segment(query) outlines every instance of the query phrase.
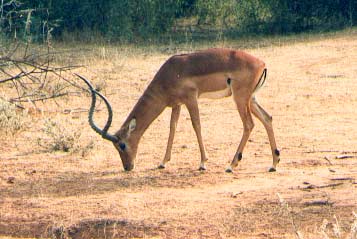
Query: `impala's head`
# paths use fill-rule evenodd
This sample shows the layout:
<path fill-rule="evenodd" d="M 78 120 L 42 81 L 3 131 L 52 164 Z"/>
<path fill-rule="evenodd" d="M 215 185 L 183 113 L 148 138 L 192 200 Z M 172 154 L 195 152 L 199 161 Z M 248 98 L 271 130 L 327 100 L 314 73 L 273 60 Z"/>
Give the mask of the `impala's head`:
<path fill-rule="evenodd" d="M 137 149 L 137 145 L 131 136 L 132 132 L 135 130 L 136 126 L 136 119 L 132 118 L 129 122 L 128 124 L 124 124 L 120 130 L 115 134 L 117 138 L 117 142 L 113 142 L 113 143 L 115 147 L 118 151 L 119 153 L 125 170 L 128 171 L 132 170 L 134 167 L 134 162 L 136 157 Z"/>
<path fill-rule="evenodd" d="M 115 135 L 108 133 L 108 130 L 111 124 L 112 120 L 112 110 L 110 105 L 107 99 L 101 94 L 95 90 L 88 80 L 81 76 L 77 75 L 80 78 L 87 84 L 91 92 L 92 102 L 89 111 L 89 123 L 93 130 L 99 134 L 104 138 L 112 142 L 119 153 L 125 170 L 128 171 L 132 170 L 134 167 L 134 161 L 136 156 L 137 148 L 137 143 L 133 140 L 132 133 L 136 127 L 136 120 L 137 119 L 133 118 L 128 121 L 122 127 Z M 108 119 L 106 124 L 102 130 L 97 126 L 95 124 L 93 120 L 93 115 L 95 107 L 96 99 L 96 95 L 103 99 L 107 107 L 108 111 Z"/>

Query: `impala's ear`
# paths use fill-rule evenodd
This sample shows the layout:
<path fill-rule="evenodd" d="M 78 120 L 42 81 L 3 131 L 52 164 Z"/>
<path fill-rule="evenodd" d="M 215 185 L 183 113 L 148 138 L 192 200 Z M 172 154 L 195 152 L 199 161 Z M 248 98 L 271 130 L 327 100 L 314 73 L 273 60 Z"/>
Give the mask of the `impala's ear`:
<path fill-rule="evenodd" d="M 135 130 L 136 126 L 136 118 L 133 118 L 129 123 L 128 130 L 129 128 L 128 132 L 129 134 L 133 131 Z"/>

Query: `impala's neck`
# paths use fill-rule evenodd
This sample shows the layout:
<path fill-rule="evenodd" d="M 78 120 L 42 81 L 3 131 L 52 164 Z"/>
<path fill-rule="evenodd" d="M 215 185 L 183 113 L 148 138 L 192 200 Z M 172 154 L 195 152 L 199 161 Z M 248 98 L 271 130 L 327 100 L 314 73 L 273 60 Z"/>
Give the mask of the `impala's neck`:
<path fill-rule="evenodd" d="M 165 99 L 163 99 L 156 93 L 152 89 L 147 89 L 138 101 L 127 118 L 122 127 L 126 127 L 133 118 L 137 119 L 136 120 L 136 126 L 134 131 L 129 136 L 128 140 L 133 148 L 137 148 L 137 146 L 142 136 L 146 130 L 155 119 L 160 115 L 167 105 Z"/>

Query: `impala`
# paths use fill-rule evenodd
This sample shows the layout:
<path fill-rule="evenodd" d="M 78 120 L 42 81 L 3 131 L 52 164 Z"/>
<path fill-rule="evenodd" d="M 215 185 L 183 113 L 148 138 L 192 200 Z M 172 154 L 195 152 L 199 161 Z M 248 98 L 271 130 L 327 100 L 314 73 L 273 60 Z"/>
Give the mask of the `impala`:
<path fill-rule="evenodd" d="M 133 169 L 139 142 L 145 131 L 167 106 L 172 108 L 170 124 L 170 129 L 165 156 L 158 168 L 165 168 L 166 163 L 171 159 L 171 153 L 174 136 L 182 105 L 186 106 L 190 115 L 192 124 L 197 137 L 201 159 L 199 170 L 206 170 L 205 163 L 207 159 L 201 133 L 201 128 L 198 104 L 198 98 L 202 97 L 215 98 L 221 98 L 233 95 L 234 102 L 235 102 L 242 121 L 244 130 L 240 143 L 231 163 L 225 172 L 232 172 L 242 158 L 242 153 L 254 126 L 252 114 L 262 122 L 267 132 L 273 157 L 273 163 L 269 171 L 275 171 L 278 163 L 280 154 L 277 148 L 272 125 L 272 118 L 258 103 L 254 95 L 264 84 L 266 76 L 266 70 L 264 62 L 242 51 L 227 49 L 209 49 L 189 54 L 175 55 L 168 59 L 161 67 L 126 119 L 121 128 L 113 135 L 108 132 L 112 119 L 112 109 L 106 98 L 94 89 L 84 77 L 76 75 L 86 82 L 92 94 L 92 100 L 89 112 L 89 122 L 91 127 L 104 138 L 112 142 L 119 153 L 125 170 L 129 171 Z M 109 114 L 107 123 L 102 130 L 93 122 L 93 116 L 96 100 L 96 95 L 103 99 L 108 109 Z"/>

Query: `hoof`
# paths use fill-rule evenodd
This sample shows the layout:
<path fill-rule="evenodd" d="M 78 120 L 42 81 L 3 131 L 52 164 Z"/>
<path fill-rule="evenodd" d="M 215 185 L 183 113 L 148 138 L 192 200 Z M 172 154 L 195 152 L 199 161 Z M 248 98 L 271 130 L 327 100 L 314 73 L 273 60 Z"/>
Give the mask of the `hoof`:
<path fill-rule="evenodd" d="M 227 173 L 233 173 L 233 171 L 231 167 L 229 167 L 224 171 Z"/>
<path fill-rule="evenodd" d="M 199 169 L 199 171 L 205 171 L 206 169 L 206 167 L 204 166 L 200 166 Z"/>
<path fill-rule="evenodd" d="M 269 169 L 269 172 L 276 172 L 276 169 L 272 167 Z"/>
<path fill-rule="evenodd" d="M 161 164 L 158 166 L 158 169 L 165 169 L 165 165 Z"/>

